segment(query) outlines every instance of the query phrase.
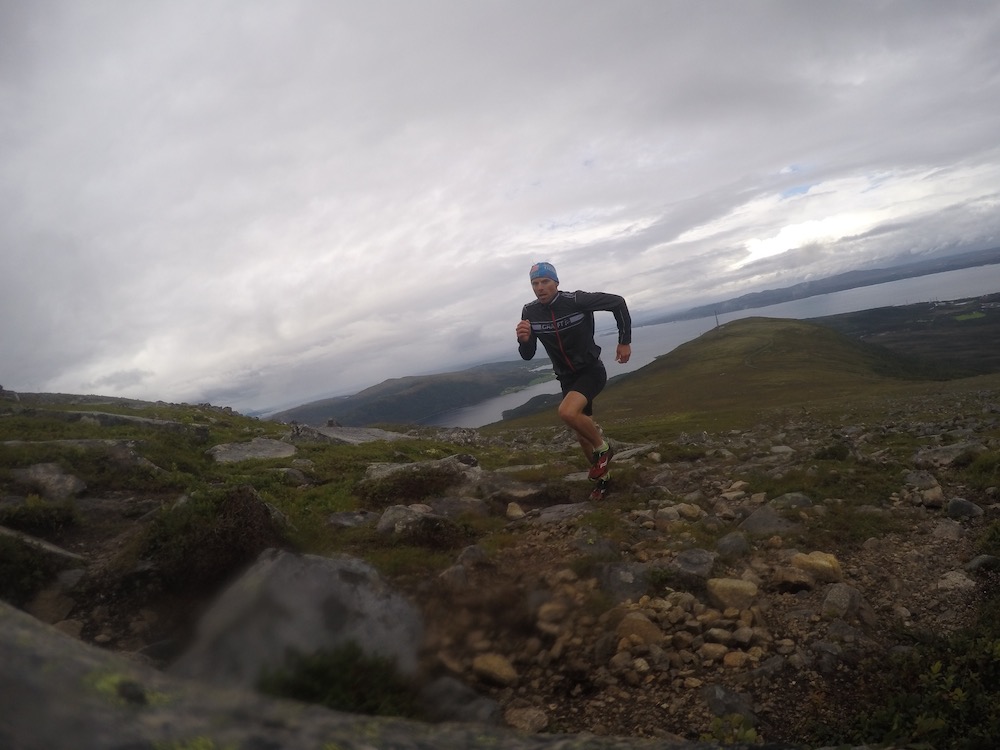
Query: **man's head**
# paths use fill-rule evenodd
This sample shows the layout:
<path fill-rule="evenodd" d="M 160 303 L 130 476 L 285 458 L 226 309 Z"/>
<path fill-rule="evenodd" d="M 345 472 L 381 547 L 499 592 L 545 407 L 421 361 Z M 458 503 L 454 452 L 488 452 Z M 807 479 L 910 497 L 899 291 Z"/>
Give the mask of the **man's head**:
<path fill-rule="evenodd" d="M 544 304 L 550 303 L 557 293 L 559 280 L 555 269 L 553 265 L 547 262 L 540 262 L 533 265 L 530 270 L 529 275 L 532 287 L 537 299 Z"/>
<path fill-rule="evenodd" d="M 555 268 L 551 263 L 545 262 L 539 262 L 531 266 L 529 277 L 533 281 L 537 278 L 549 278 L 557 284 L 560 283 Z"/>

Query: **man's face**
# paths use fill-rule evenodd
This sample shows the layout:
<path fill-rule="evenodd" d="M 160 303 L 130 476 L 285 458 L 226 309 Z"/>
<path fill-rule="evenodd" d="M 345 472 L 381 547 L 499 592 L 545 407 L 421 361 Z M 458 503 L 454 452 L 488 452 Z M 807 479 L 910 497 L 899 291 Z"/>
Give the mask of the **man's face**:
<path fill-rule="evenodd" d="M 558 289 L 558 284 L 551 279 L 542 277 L 531 280 L 532 288 L 537 299 L 545 305 L 552 301 Z"/>

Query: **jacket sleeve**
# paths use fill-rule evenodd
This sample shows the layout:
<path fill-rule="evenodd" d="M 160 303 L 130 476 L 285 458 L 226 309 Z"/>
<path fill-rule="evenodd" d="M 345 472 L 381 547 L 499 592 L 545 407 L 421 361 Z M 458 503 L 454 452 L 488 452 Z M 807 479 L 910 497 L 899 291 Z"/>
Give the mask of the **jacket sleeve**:
<path fill-rule="evenodd" d="M 602 292 L 590 292 L 576 291 L 576 299 L 581 308 L 589 312 L 604 311 L 610 312 L 614 315 L 618 329 L 618 344 L 631 345 L 631 320 L 625 299 L 621 296 Z"/>
<path fill-rule="evenodd" d="M 537 347 L 537 339 L 533 333 L 527 342 L 518 341 L 518 350 L 520 355 L 523 360 L 531 360 L 535 355 Z M 526 307 L 522 309 L 521 320 L 527 320 L 528 316 Z"/>

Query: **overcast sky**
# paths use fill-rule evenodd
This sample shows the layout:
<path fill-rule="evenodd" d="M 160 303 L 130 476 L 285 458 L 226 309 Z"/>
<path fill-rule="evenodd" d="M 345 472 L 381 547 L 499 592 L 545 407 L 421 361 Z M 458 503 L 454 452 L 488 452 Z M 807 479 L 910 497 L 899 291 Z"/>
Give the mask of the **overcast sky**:
<path fill-rule="evenodd" d="M 87 393 L 267 409 L 360 390 L 385 379 L 517 357 L 514 330 L 522 304 L 531 299 L 527 268 L 538 259 L 556 264 L 564 290 L 612 291 L 626 296 L 635 319 L 849 270 L 1000 245 L 1000 2 L 985 1 L 436 0 L 0 0 L 0 384 L 14 391 Z"/>

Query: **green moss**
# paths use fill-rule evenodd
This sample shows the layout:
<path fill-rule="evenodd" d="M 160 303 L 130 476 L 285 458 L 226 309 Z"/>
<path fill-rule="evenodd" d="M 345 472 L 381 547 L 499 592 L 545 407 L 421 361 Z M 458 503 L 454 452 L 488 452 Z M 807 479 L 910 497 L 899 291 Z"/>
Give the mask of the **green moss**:
<path fill-rule="evenodd" d="M 110 702 L 122 706 L 128 705 L 136 707 L 163 705 L 169 702 L 168 696 L 164 693 L 148 690 L 140 683 L 132 678 L 122 674 L 113 672 L 98 672 L 90 675 L 87 679 L 87 683 L 90 689 L 96 692 Z"/>
<path fill-rule="evenodd" d="M 237 745 L 228 744 L 223 746 L 217 745 L 212 739 L 205 737 L 196 737 L 191 739 L 163 742 L 156 742 L 153 746 L 155 750 L 235 750 Z"/>

